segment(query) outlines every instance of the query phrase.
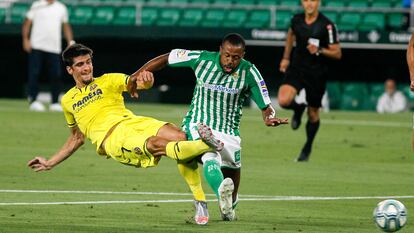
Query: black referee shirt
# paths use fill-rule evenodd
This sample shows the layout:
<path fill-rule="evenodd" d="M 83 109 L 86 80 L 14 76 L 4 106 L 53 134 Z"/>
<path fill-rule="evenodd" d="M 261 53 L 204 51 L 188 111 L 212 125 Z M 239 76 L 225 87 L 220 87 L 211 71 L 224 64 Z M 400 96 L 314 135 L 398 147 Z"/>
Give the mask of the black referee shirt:
<path fill-rule="evenodd" d="M 319 12 L 317 19 L 312 24 L 308 25 L 305 21 L 305 14 L 303 13 L 294 15 L 291 20 L 291 28 L 296 38 L 296 47 L 293 52 L 292 61 L 292 66 L 299 69 L 319 73 L 327 72 L 328 66 L 326 59 L 323 55 L 318 56 L 310 54 L 306 47 L 310 43 L 319 44 L 319 47 L 326 48 L 331 44 L 339 43 L 336 27 L 333 22 L 321 13 Z"/>

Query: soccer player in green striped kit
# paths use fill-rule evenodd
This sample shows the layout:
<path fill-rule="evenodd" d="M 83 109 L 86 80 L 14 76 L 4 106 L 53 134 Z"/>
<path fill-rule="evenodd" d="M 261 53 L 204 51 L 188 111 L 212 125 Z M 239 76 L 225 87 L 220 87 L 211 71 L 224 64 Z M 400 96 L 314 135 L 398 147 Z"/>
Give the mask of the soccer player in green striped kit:
<path fill-rule="evenodd" d="M 193 69 L 197 80 L 190 108 L 183 120 L 182 128 L 190 141 L 199 138 L 197 130 L 197 123 L 203 123 L 211 127 L 215 136 L 224 142 L 224 149 L 219 153 L 205 153 L 201 158 L 203 165 L 203 172 L 207 181 L 218 198 L 221 214 L 223 220 L 231 221 L 235 219 L 234 208 L 239 200 L 237 194 L 240 181 L 241 159 L 241 142 L 239 129 L 243 104 L 247 98 L 251 97 L 261 110 L 264 123 L 268 126 L 277 126 L 281 124 L 287 124 L 288 120 L 276 118 L 265 82 L 256 67 L 251 63 L 243 59 L 245 52 L 245 40 L 238 34 L 233 33 L 225 36 L 221 44 L 219 52 L 200 51 L 180 49 L 174 49 L 169 53 L 156 57 L 144 65 L 140 70 L 156 71 L 168 65 L 172 67 L 189 67 Z M 193 178 L 193 182 L 186 182 L 197 184 L 197 187 L 191 187 L 191 191 L 202 189 L 199 176 L 194 174 L 198 172 L 196 161 L 192 161 L 192 165 L 179 166 L 180 172 L 186 180 Z"/>

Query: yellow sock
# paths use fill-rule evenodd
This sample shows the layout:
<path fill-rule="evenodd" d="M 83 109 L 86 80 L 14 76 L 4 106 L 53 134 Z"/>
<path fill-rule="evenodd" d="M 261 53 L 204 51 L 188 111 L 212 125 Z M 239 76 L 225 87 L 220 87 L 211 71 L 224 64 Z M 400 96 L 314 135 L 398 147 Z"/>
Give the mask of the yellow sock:
<path fill-rule="evenodd" d="M 206 152 L 211 151 L 211 148 L 201 140 L 197 140 L 193 141 L 183 141 L 175 142 L 177 141 L 170 142 L 167 144 L 166 149 L 166 155 L 171 158 L 175 160 L 187 160 L 193 158 Z"/>
<path fill-rule="evenodd" d="M 180 173 L 190 188 L 195 200 L 202 201 L 206 201 L 206 198 L 204 192 L 202 188 L 201 181 L 200 173 L 198 167 L 197 161 L 193 160 L 192 162 L 188 163 L 182 161 L 178 161 L 177 163 L 178 169 Z"/>

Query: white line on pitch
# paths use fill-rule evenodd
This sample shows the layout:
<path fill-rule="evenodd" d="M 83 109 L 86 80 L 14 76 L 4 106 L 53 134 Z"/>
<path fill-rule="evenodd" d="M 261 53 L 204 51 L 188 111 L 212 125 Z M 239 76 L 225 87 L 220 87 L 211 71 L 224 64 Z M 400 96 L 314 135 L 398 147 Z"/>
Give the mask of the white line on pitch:
<path fill-rule="evenodd" d="M 0 206 L 5 206 L 28 205 L 74 205 L 97 204 L 120 204 L 143 203 L 175 203 L 192 202 L 191 198 L 190 200 L 124 200 L 102 201 L 78 201 L 56 202 L 26 202 L 4 203 L 0 203 Z M 414 196 L 386 196 L 348 197 L 317 197 L 295 196 L 282 196 L 278 197 L 258 198 L 240 198 L 241 201 L 315 201 L 338 200 L 356 200 L 379 199 L 414 199 Z M 215 198 L 214 200 L 207 200 L 210 202 L 216 202 Z"/>

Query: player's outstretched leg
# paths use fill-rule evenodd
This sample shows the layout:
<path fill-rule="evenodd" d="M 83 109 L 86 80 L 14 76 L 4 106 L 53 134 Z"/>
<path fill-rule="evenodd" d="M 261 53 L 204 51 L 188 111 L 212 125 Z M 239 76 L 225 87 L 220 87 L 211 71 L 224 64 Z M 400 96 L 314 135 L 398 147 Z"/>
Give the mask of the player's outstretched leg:
<path fill-rule="evenodd" d="M 203 201 L 199 201 L 195 200 L 194 202 L 195 206 L 195 215 L 194 219 L 197 225 L 205 225 L 208 223 L 209 217 L 207 206 L 207 202 Z"/>
<path fill-rule="evenodd" d="M 301 123 L 301 119 L 305 109 L 306 109 L 306 104 L 297 104 L 297 106 L 298 107 L 294 108 L 294 113 L 292 117 L 291 124 L 291 128 L 294 130 L 298 129 L 300 127 Z"/>
<path fill-rule="evenodd" d="M 231 178 L 225 178 L 220 185 L 218 189 L 219 197 L 219 205 L 222 217 L 222 219 L 226 221 L 230 221 L 234 220 L 235 216 L 235 214 L 233 208 L 232 194 L 234 189 L 234 184 Z"/>
<path fill-rule="evenodd" d="M 199 135 L 201 140 L 216 151 L 220 151 L 223 149 L 224 145 L 224 143 L 214 137 L 213 133 L 210 127 L 202 123 L 198 123 L 197 126 Z"/>

